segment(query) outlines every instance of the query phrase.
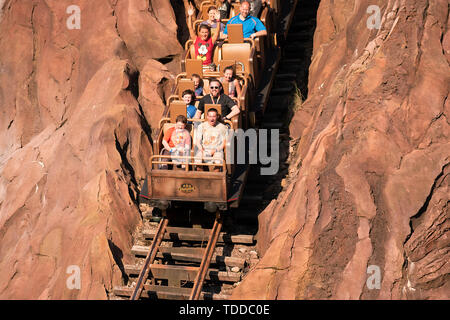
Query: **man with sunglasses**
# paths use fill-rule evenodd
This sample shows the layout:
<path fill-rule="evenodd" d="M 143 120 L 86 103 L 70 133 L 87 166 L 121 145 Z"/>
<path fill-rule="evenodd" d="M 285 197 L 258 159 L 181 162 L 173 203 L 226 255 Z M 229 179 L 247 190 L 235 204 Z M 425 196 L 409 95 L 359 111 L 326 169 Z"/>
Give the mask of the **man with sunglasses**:
<path fill-rule="evenodd" d="M 224 119 L 230 120 L 234 116 L 240 113 L 240 110 L 234 100 L 227 95 L 222 92 L 222 85 L 220 81 L 216 79 L 211 79 L 209 83 L 210 83 L 210 93 L 206 95 L 201 99 L 200 99 L 197 111 L 194 117 L 196 119 L 200 119 L 201 116 L 205 109 L 205 104 L 221 104 L 221 114 Z"/>

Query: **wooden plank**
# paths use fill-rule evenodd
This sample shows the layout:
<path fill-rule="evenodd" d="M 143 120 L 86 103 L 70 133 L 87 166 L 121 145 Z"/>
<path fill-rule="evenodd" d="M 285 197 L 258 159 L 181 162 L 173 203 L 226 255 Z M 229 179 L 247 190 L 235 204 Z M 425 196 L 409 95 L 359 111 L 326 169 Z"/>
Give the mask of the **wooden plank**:
<path fill-rule="evenodd" d="M 192 288 L 186 288 L 163 286 L 151 285 L 145 284 L 140 297 L 149 298 L 164 299 L 188 300 Z M 231 297 L 229 295 L 217 294 L 206 292 L 201 292 L 201 299 L 216 300 L 227 300 Z M 133 293 L 133 288 L 124 286 L 114 287 L 114 294 L 118 296 L 129 296 Z"/>
<path fill-rule="evenodd" d="M 168 279 L 169 276 L 175 273 L 179 273 L 175 278 L 185 281 L 193 281 L 198 271 L 198 267 L 175 266 L 173 265 L 164 265 L 152 264 L 151 269 L 152 275 L 157 279 Z M 207 275 L 206 279 L 209 280 L 225 282 L 238 282 L 241 278 L 241 274 L 239 273 L 220 271 L 217 269 L 210 268 Z M 140 270 L 140 266 L 132 265 L 125 265 L 125 272 L 130 276 L 137 276 Z"/>
<path fill-rule="evenodd" d="M 165 257 L 170 258 L 177 261 L 192 262 L 200 263 L 203 253 L 204 249 L 202 248 L 171 247 L 160 247 L 156 257 L 161 259 Z M 231 267 L 236 266 L 242 269 L 245 264 L 245 259 L 241 258 L 224 256 L 219 256 L 215 254 L 212 259 L 212 264 L 218 264 L 225 265 Z M 149 247 L 147 246 L 142 246 L 134 245 L 132 248 L 132 253 L 137 256 L 144 256 L 148 253 Z"/>
<path fill-rule="evenodd" d="M 164 240 L 172 240 L 200 242 L 202 241 L 206 243 L 208 240 L 210 229 L 183 228 L 168 227 L 166 232 L 164 236 Z M 248 244 L 253 244 L 254 240 L 253 235 L 230 235 L 224 232 L 222 232 L 219 237 L 218 242 L 221 243 Z M 156 231 L 148 230 L 144 230 L 143 233 L 144 238 L 149 239 L 153 239 Z"/>

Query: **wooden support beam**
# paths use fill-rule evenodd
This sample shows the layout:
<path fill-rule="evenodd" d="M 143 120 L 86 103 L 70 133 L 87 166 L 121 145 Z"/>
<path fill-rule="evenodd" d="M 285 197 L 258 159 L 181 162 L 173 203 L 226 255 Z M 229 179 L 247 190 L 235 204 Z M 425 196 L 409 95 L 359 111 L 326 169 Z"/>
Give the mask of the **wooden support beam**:
<path fill-rule="evenodd" d="M 166 265 L 152 264 L 150 267 L 151 272 L 153 277 L 157 279 L 169 279 L 171 276 L 183 281 L 193 281 L 198 271 L 198 267 L 191 267 L 172 265 Z M 237 282 L 241 280 L 241 274 L 232 272 L 220 271 L 217 269 L 210 268 L 205 279 L 209 280 L 225 282 Z M 125 265 L 125 272 L 130 276 L 138 276 L 141 267 L 135 265 Z"/>
<path fill-rule="evenodd" d="M 178 247 L 160 247 L 158 252 L 155 258 L 169 258 L 173 260 L 179 261 L 200 263 L 203 255 L 204 249 L 202 248 Z M 212 259 L 211 263 L 225 265 L 231 267 L 236 266 L 240 268 L 244 268 L 245 263 L 245 259 L 241 258 L 225 256 L 219 256 L 215 254 Z M 150 247 L 134 245 L 132 248 L 132 253 L 137 256 L 146 256 Z"/>
<path fill-rule="evenodd" d="M 181 241 L 203 242 L 207 243 L 210 233 L 210 229 L 191 228 L 167 227 L 166 233 L 164 235 L 164 240 Z M 219 236 L 218 242 L 221 243 L 246 244 L 253 244 L 254 240 L 253 235 L 230 235 L 222 231 Z M 144 238 L 149 239 L 153 239 L 156 231 L 150 230 L 144 230 L 143 233 Z"/>
<path fill-rule="evenodd" d="M 140 297 L 148 298 L 161 299 L 188 300 L 192 288 L 186 288 L 163 286 L 151 285 L 145 284 Z M 229 295 L 217 294 L 206 292 L 201 292 L 200 298 L 204 300 L 227 300 L 231 297 Z M 114 294 L 118 296 L 130 296 L 133 292 L 133 288 L 122 286 L 118 287 L 114 287 Z"/>

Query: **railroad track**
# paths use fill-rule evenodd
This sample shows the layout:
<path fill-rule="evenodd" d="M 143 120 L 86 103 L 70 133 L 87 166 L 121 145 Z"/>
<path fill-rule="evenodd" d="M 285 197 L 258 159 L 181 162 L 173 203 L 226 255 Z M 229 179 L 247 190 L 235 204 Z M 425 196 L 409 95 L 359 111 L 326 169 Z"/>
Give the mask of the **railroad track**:
<path fill-rule="evenodd" d="M 241 281 L 243 269 L 249 265 L 249 259 L 244 258 L 242 247 L 253 248 L 254 242 L 254 236 L 250 234 L 239 234 L 227 232 L 221 232 L 223 217 L 218 214 L 212 222 L 209 215 L 204 214 L 201 224 L 193 224 L 185 214 L 184 219 L 169 218 L 164 214 L 157 228 L 147 220 L 146 226 L 140 233 L 140 237 L 137 244 L 132 247 L 132 252 L 135 257 L 135 263 L 131 265 L 125 265 L 124 269 L 128 277 L 128 285 L 114 288 L 115 299 L 122 298 L 128 298 L 133 300 L 141 298 L 160 299 L 206 299 L 223 300 L 229 298 L 229 292 L 235 283 Z M 178 214 L 183 210 L 174 210 L 172 217 Z M 170 225 L 184 225 L 184 227 Z M 207 227 L 212 223 L 212 228 Z M 190 223 L 191 227 L 185 227 Z"/>
<path fill-rule="evenodd" d="M 225 300 L 229 298 L 234 286 L 240 282 L 247 271 L 258 263 L 258 256 L 255 250 L 255 236 L 258 226 L 258 215 L 272 199 L 276 198 L 283 187 L 280 182 L 287 173 L 286 163 L 289 152 L 289 137 L 287 126 L 292 115 L 292 98 L 300 93 L 304 99 L 307 94 L 307 86 L 308 68 L 312 52 L 312 40 L 316 22 L 318 0 L 304 1 L 291 1 L 290 13 L 286 11 L 283 23 L 285 44 L 281 53 L 276 57 L 272 57 L 272 66 L 268 65 L 269 72 L 275 72 L 275 81 L 260 87 L 259 92 L 268 91 L 269 99 L 256 102 L 259 112 L 257 123 L 259 128 L 270 129 L 278 129 L 280 133 L 280 172 L 274 176 L 260 176 L 260 165 L 253 165 L 249 172 L 244 194 L 238 208 L 212 217 L 199 208 L 176 208 L 171 212 L 164 213 L 158 225 L 145 219 L 144 228 L 139 234 L 136 242 L 131 251 L 135 258 L 135 263 L 123 266 L 127 279 L 127 285 L 114 288 L 112 299 L 186 299 Z"/>

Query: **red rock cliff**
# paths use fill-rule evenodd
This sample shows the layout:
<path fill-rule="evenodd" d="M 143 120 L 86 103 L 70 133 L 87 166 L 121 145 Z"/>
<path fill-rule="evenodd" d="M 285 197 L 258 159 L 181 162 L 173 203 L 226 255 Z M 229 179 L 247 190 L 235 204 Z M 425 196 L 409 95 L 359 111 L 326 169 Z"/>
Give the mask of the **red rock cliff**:
<path fill-rule="evenodd" d="M 176 17 L 169 0 L 90 0 L 62 1 L 34 0 L 1 0 L 0 5 L 0 268 L 0 299 L 104 299 L 113 286 L 121 284 L 121 268 L 132 244 L 131 233 L 141 220 L 136 202 L 138 189 L 146 173 L 147 162 L 151 152 L 150 130 L 157 125 L 164 107 L 163 96 L 173 82 L 173 75 L 178 72 L 179 58 L 182 48 L 177 39 Z M 78 266 L 81 271 L 81 289 L 71 289 L 65 284 L 74 271 L 69 266 Z"/>
<path fill-rule="evenodd" d="M 319 9 L 313 61 L 310 69 L 309 98 L 295 116 L 290 128 L 293 138 L 302 137 L 293 164 L 291 182 L 261 216 L 257 243 L 264 258 L 235 291 L 235 298 L 255 299 L 332 298 L 449 298 L 448 204 L 449 184 L 449 62 L 448 9 L 446 0 L 376 1 L 337 1 L 323 0 Z M 0 271 L 0 299 L 104 299 L 113 286 L 121 283 L 121 266 L 127 262 L 132 232 L 140 222 L 136 199 L 151 151 L 150 135 L 160 118 L 164 104 L 163 99 L 178 68 L 181 49 L 177 20 L 169 0 L 79 0 L 70 2 L 42 0 L 0 0 Z M 380 30 L 367 30 L 368 5 L 380 5 L 383 19 Z M 381 271 L 381 288 L 369 290 L 366 285 L 368 265 L 378 266 Z M 69 266 L 79 266 L 81 271 L 81 289 L 70 289 L 67 285 Z M 68 29 L 75 11 L 65 11 L 72 4 L 80 8 L 80 29 Z"/>
<path fill-rule="evenodd" d="M 263 258 L 236 289 L 232 298 L 241 299 L 440 299 L 450 297 L 449 201 L 450 187 L 450 103 L 448 99 L 450 79 L 450 35 L 448 31 L 448 0 L 335 1 L 322 0 L 318 12 L 313 55 L 309 76 L 309 97 L 294 117 L 290 127 L 292 138 L 301 138 L 291 169 L 295 174 L 290 177 L 292 181 L 261 215 L 259 221 L 258 244 Z M 369 5 L 379 5 L 381 29 L 368 29 Z M 375 274 L 372 268 L 379 268 L 380 287 L 376 288 Z"/>

